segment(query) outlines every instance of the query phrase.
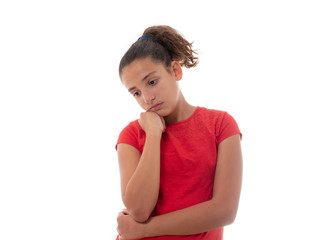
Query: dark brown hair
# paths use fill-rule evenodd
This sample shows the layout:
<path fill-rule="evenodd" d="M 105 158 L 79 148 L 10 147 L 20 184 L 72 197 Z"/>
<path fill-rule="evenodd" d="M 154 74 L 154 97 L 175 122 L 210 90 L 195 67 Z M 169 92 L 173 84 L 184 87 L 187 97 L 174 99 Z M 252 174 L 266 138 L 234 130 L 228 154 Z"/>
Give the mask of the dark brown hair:
<path fill-rule="evenodd" d="M 143 37 L 136 41 L 128 50 L 122 58 L 120 62 L 119 69 L 119 73 L 121 77 L 121 75 L 123 68 L 131 63 L 135 60 L 147 57 L 151 57 L 152 60 L 156 62 L 161 63 L 168 69 L 172 61 L 177 61 L 183 67 L 189 68 L 194 67 L 198 64 L 198 57 L 193 56 L 197 54 L 192 48 L 193 42 L 189 43 L 178 31 L 168 26 L 162 25 L 158 26 L 153 26 L 146 29 L 143 33 Z"/>

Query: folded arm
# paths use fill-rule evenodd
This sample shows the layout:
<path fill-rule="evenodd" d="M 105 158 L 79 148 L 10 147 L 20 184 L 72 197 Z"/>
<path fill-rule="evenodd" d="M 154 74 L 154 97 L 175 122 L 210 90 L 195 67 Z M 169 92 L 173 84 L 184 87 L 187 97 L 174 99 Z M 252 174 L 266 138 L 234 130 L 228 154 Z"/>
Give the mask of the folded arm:
<path fill-rule="evenodd" d="M 153 217 L 145 223 L 141 224 L 135 222 L 130 219 L 130 215 L 120 214 L 118 218 L 118 230 L 121 235 L 121 239 L 129 239 L 133 236 L 137 238 L 170 235 L 187 235 L 205 232 L 231 224 L 235 220 L 240 196 L 242 176 L 242 158 L 240 142 L 240 137 L 238 134 L 230 137 L 221 142 L 218 148 L 218 154 L 214 188 L 213 197 L 211 200 L 181 210 L 158 216 Z"/>
<path fill-rule="evenodd" d="M 127 144 L 118 144 L 118 156 L 120 168 L 121 184 L 121 189 L 123 202 L 131 216 L 138 222 L 145 222 L 149 217 L 157 202 L 159 190 L 160 178 L 160 137 L 151 135 L 147 137 L 143 153 L 142 154 L 135 148 Z"/>

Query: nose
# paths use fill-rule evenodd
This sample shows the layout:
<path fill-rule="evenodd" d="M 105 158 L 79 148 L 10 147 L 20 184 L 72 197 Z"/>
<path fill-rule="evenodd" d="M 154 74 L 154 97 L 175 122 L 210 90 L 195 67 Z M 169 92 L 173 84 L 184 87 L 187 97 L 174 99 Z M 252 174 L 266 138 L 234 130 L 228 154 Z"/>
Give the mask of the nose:
<path fill-rule="evenodd" d="M 150 104 L 155 100 L 155 96 L 153 94 L 147 93 L 143 93 L 142 98 L 143 96 L 143 99 L 146 104 Z"/>

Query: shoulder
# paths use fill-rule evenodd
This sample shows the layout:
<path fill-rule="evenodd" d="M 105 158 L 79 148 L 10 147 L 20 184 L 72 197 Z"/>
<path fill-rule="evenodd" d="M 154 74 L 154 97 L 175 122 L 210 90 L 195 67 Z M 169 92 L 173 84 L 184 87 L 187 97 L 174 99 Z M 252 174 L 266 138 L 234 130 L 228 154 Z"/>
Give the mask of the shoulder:
<path fill-rule="evenodd" d="M 140 152 L 141 150 L 141 143 L 145 137 L 145 134 L 138 121 L 139 120 L 133 120 L 135 121 L 131 121 L 128 125 L 124 127 L 120 133 L 117 141 L 116 148 L 117 150 L 117 145 L 120 143 L 126 143 L 133 146 L 139 150 Z"/>
<path fill-rule="evenodd" d="M 140 131 L 142 130 L 139 124 L 138 120 L 133 120 L 135 121 L 132 121 L 124 127 L 121 131 L 119 135 L 119 139 L 126 137 L 131 136 L 131 137 L 138 136 Z"/>
<path fill-rule="evenodd" d="M 130 122 L 124 127 L 122 131 L 139 131 L 141 127 L 140 126 L 138 120 L 138 119 L 135 120 Z"/>
<path fill-rule="evenodd" d="M 204 107 L 197 107 L 198 114 L 198 118 L 204 119 L 210 121 L 211 123 L 214 122 L 221 122 L 226 115 L 230 115 L 225 111 L 219 110 L 206 108 Z"/>
<path fill-rule="evenodd" d="M 202 119 L 206 122 L 204 123 L 211 128 L 212 128 L 217 138 L 219 144 L 223 139 L 235 134 L 239 134 L 241 135 L 238 125 L 235 119 L 226 111 L 218 110 L 214 109 L 210 109 L 203 107 L 198 107 L 199 111 L 198 112 L 198 117 Z"/>

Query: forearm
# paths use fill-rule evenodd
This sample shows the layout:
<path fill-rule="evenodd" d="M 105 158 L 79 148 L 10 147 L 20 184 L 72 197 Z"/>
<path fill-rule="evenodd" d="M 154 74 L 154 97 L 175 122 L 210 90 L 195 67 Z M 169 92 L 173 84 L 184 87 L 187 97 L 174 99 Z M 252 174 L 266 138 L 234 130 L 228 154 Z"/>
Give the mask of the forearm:
<path fill-rule="evenodd" d="M 133 175 L 127 185 L 123 201 L 129 212 L 135 220 L 140 221 L 146 221 L 154 208 L 158 199 L 159 188 L 160 180 L 160 143 L 161 137 L 156 134 L 149 134 L 146 138 L 145 146 L 138 165 Z"/>
<path fill-rule="evenodd" d="M 236 209 L 228 209 L 228 204 L 224 204 L 220 201 L 211 200 L 206 202 L 205 202 L 180 210 L 166 214 L 153 217 L 143 226 L 144 230 L 144 237 L 151 237 L 167 235 L 188 235 L 201 233 L 205 232 L 225 226 L 230 224 L 234 221 Z"/>

